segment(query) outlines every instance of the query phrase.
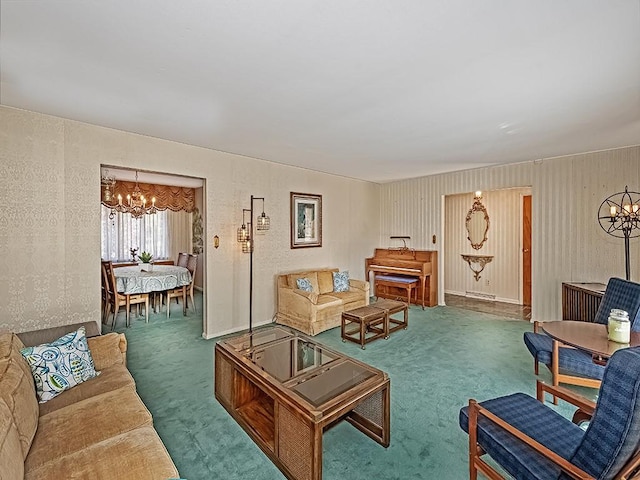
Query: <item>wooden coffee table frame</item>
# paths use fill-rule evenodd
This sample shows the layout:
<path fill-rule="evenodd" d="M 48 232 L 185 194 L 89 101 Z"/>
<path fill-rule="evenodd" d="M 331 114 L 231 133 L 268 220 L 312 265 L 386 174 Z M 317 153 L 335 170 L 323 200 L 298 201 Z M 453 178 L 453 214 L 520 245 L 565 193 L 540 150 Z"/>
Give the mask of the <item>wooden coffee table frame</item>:
<path fill-rule="evenodd" d="M 383 299 L 369 305 L 372 307 L 384 310 L 386 314 L 387 334 L 388 335 L 398 330 L 408 328 L 408 304 L 400 301 L 391 300 L 387 299 Z M 403 311 L 403 320 L 393 318 L 390 316 Z"/>
<path fill-rule="evenodd" d="M 280 382 L 253 363 L 243 351 L 237 351 L 229 344 L 222 341 L 215 345 L 215 397 L 220 403 L 289 480 L 322 480 L 322 444 L 323 432 L 343 419 L 384 447 L 388 447 L 390 440 L 390 381 L 387 374 L 368 365 L 324 347 L 338 357 L 334 362 L 352 362 L 370 372 L 373 376 L 320 405 L 313 405 L 287 386 L 290 382 Z M 317 371 L 308 373 L 309 379 L 316 375 Z"/>
<path fill-rule="evenodd" d="M 388 329 L 388 316 L 385 310 L 372 307 L 373 306 L 365 306 L 349 311 L 343 312 L 341 318 L 341 337 L 343 342 L 350 341 L 359 344 L 364 351 L 365 344 L 379 338 L 388 338 L 389 334 Z"/>

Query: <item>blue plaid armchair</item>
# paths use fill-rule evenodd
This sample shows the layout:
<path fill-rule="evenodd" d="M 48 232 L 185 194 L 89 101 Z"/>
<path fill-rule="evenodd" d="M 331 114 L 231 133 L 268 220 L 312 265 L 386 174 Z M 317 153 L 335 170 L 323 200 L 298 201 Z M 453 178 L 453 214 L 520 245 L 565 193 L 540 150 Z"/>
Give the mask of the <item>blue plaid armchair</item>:
<path fill-rule="evenodd" d="M 606 366 L 596 405 L 565 388 L 548 385 L 538 381 L 538 399 L 519 393 L 489 400 L 479 403 L 470 399 L 469 406 L 460 409 L 459 420 L 460 427 L 469 434 L 469 462 L 470 479 L 476 480 L 478 470 L 493 479 L 504 478 L 481 457 L 487 454 L 508 473 L 519 480 L 537 479 L 542 480 L 574 478 L 587 479 L 618 479 L 635 478 L 640 464 L 640 347 L 620 350 L 613 355 Z M 542 403 L 546 392 L 570 402 L 592 417 L 586 431 Z"/>
<path fill-rule="evenodd" d="M 607 324 L 609 313 L 614 308 L 625 310 L 629 313 L 632 331 L 640 331 L 640 284 L 617 278 L 610 278 L 594 320 L 595 323 Z M 575 375 L 576 384 L 598 388 L 601 381 L 605 366 L 594 363 L 590 354 L 571 347 L 560 347 L 558 355 L 558 368 L 566 375 Z M 549 336 L 542 333 L 537 333 L 537 323 L 533 332 L 524 332 L 524 343 L 534 358 L 534 369 L 536 376 L 538 372 L 538 363 L 544 363 L 551 371 L 553 340 Z M 565 377 L 565 383 L 573 383 Z M 553 384 L 557 384 L 556 378 Z"/>

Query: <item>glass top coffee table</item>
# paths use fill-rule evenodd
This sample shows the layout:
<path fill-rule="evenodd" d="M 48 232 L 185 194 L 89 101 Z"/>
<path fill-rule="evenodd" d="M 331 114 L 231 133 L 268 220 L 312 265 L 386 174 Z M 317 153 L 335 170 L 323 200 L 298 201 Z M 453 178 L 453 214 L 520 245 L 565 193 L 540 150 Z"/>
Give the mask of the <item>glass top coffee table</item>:
<path fill-rule="evenodd" d="M 390 440 L 390 381 L 386 373 L 331 349 L 293 330 L 281 326 L 265 328 L 219 341 L 215 348 L 215 396 L 220 403 L 289 479 L 322 479 L 322 432 L 344 419 L 378 443 L 387 448 Z"/>

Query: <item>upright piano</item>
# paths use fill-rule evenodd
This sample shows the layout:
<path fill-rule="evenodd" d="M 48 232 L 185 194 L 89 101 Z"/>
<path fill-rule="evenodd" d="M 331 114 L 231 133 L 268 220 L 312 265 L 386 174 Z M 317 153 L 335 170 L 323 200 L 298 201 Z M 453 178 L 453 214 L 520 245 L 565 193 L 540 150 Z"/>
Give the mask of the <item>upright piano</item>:
<path fill-rule="evenodd" d="M 365 272 L 367 281 L 372 271 L 374 275 L 374 286 L 373 291 L 375 295 L 388 298 L 405 297 L 406 293 L 403 288 L 399 288 L 395 291 L 389 291 L 387 286 L 384 292 L 377 289 L 375 285 L 375 275 L 394 275 L 406 277 L 414 277 L 419 280 L 417 295 L 417 302 L 423 306 L 436 306 L 438 301 L 437 262 L 437 251 L 417 250 L 406 248 L 376 248 L 373 257 L 365 259 Z"/>

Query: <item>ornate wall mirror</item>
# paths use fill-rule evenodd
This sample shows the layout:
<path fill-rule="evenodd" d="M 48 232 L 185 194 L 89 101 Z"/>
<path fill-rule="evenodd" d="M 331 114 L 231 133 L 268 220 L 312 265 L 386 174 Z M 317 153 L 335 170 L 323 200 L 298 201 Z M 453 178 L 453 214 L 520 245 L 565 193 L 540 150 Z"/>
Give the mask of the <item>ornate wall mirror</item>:
<path fill-rule="evenodd" d="M 468 239 L 475 250 L 480 250 L 487 239 L 487 234 L 489 227 L 489 217 L 485 207 L 481 201 L 482 197 L 480 192 L 476 192 L 473 204 L 466 217 L 466 227 L 468 234 Z"/>

